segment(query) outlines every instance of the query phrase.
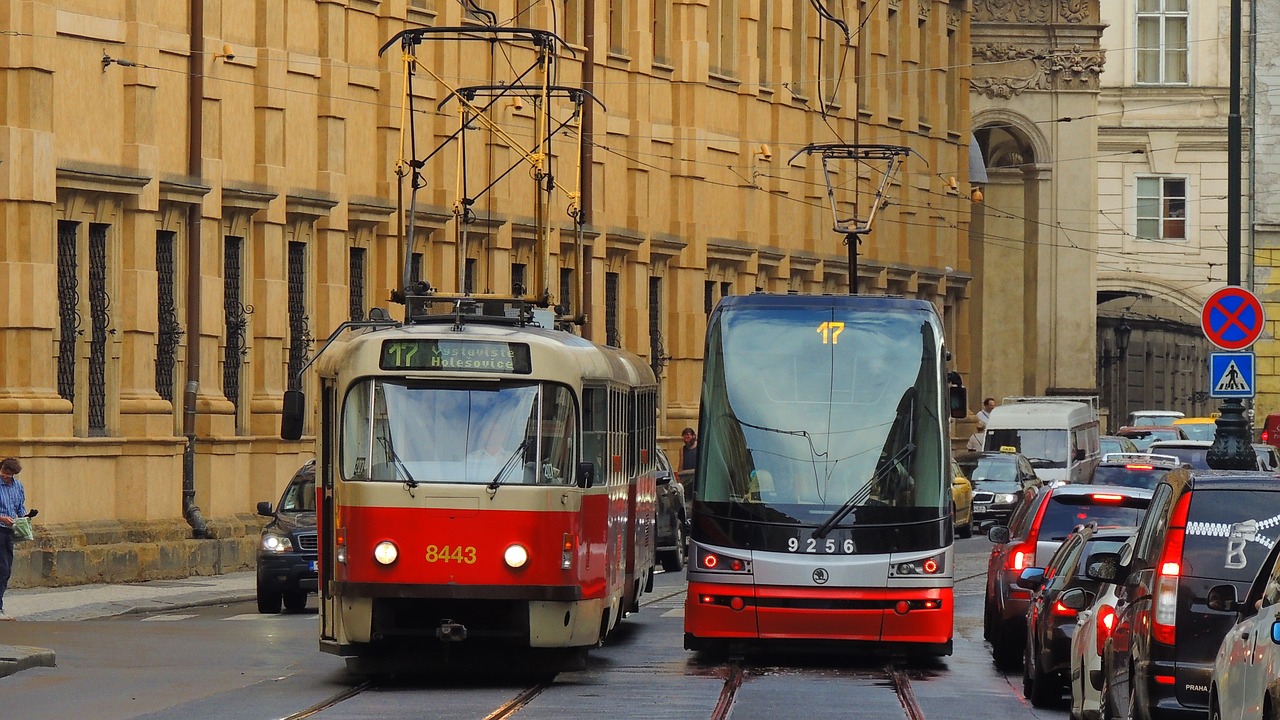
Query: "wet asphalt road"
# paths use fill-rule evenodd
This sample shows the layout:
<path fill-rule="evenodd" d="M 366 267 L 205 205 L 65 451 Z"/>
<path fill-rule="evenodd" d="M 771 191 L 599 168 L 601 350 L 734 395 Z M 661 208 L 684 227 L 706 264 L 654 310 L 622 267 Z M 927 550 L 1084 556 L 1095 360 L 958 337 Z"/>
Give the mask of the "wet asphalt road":
<path fill-rule="evenodd" d="M 894 666 L 879 658 L 804 656 L 749 657 L 735 663 L 709 663 L 682 649 L 683 576 L 660 575 L 646 604 L 605 647 L 594 651 L 587 671 L 562 673 L 547 683 L 511 677 L 511 671 L 536 669 L 514 667 L 511 659 L 497 658 L 491 670 L 463 677 L 427 677 L 368 686 L 346 673 L 341 661 L 316 650 L 316 614 L 261 616 L 248 604 L 82 622 L 20 623 L 9 642 L 55 648 L 60 667 L 29 670 L 0 680 L 0 707 L 22 707 L 24 720 L 79 718 L 231 719 L 312 717 L 320 720 L 375 718 L 519 718 L 525 720 L 576 718 L 733 718 L 739 720 L 794 718 L 936 718 L 1066 718 L 1066 704 L 1051 710 L 1033 709 L 1021 696 L 1021 673 L 1006 675 L 995 669 L 981 635 L 983 579 L 989 544 L 983 537 L 959 541 L 957 548 L 956 625 L 955 654 L 930 665 Z"/>

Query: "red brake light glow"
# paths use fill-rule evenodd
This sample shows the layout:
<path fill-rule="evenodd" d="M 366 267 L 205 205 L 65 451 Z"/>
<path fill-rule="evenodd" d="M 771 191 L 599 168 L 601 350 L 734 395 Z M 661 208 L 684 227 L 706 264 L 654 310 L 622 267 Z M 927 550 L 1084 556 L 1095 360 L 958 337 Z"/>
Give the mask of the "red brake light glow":
<path fill-rule="evenodd" d="M 1132 464 L 1125 465 L 1126 469 L 1135 470 L 1154 470 L 1154 465 Z"/>
<path fill-rule="evenodd" d="M 938 564 L 936 560 L 930 558 L 924 562 L 923 567 L 925 573 L 930 574 L 936 573 L 938 570 Z"/>
<path fill-rule="evenodd" d="M 1119 502 L 1124 499 L 1124 496 L 1117 494 L 1106 494 L 1096 493 L 1091 495 L 1091 498 L 1096 502 Z"/>
<path fill-rule="evenodd" d="M 718 559 L 714 554 L 709 554 L 704 557 L 703 562 L 704 567 L 710 569 L 714 569 L 718 564 Z"/>
<path fill-rule="evenodd" d="M 1077 611 L 1064 605 L 1064 604 L 1057 600 L 1052 607 L 1052 612 L 1054 615 L 1070 617 L 1077 615 Z"/>
<path fill-rule="evenodd" d="M 1116 617 L 1114 608 L 1106 604 L 1101 604 L 1097 610 L 1096 627 L 1096 649 L 1099 656 L 1103 655 L 1104 645 L 1106 640 L 1110 635 L 1114 627 Z"/>
<path fill-rule="evenodd" d="M 1180 563 L 1171 561 L 1169 562 L 1163 562 L 1160 567 L 1160 574 L 1164 576 L 1173 576 L 1175 577 L 1180 575 Z"/>
<path fill-rule="evenodd" d="M 1176 634 L 1177 600 L 1185 531 L 1192 492 L 1185 492 L 1178 500 L 1171 517 L 1159 561 L 1156 566 L 1158 570 L 1153 595 L 1152 633 L 1155 641 L 1168 645 L 1175 644 Z"/>

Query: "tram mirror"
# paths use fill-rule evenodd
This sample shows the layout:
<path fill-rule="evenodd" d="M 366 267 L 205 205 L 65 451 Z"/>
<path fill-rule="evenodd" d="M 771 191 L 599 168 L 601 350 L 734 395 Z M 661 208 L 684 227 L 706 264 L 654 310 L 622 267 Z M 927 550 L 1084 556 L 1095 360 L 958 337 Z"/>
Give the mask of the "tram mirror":
<path fill-rule="evenodd" d="M 305 410 L 305 394 L 299 390 L 287 390 L 284 395 L 281 422 L 280 436 L 284 440 L 299 440 L 302 434 Z"/>
<path fill-rule="evenodd" d="M 954 419 L 962 419 L 966 418 L 968 405 L 967 400 L 967 391 L 965 387 L 961 385 L 949 385 L 948 389 L 950 417 Z"/>
<path fill-rule="evenodd" d="M 577 465 L 576 472 L 576 483 L 579 488 L 586 489 L 592 487 L 594 483 L 595 475 L 595 467 L 593 463 L 589 462 L 582 462 Z"/>

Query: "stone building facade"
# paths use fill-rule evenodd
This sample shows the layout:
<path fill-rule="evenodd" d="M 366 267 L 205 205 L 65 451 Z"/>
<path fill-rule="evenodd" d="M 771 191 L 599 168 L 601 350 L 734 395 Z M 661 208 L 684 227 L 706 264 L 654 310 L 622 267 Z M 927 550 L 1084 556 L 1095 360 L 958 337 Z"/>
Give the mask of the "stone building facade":
<path fill-rule="evenodd" d="M 972 105 L 974 132 L 989 176 L 981 203 L 976 204 L 970 229 L 974 283 L 969 318 L 973 343 L 972 395 L 995 397 L 1054 394 L 1094 394 L 1095 318 L 1092 305 L 1097 257 L 1097 161 L 1090 149 L 1097 145 L 1099 81 L 1106 59 L 1100 44 L 1104 28 L 1097 0 L 974 0 L 972 22 Z"/>
<path fill-rule="evenodd" d="M 1280 412 L 1280 327 L 1280 207 L 1272 200 L 1280 196 L 1280 149 L 1274 139 L 1280 136 L 1280 103 L 1280 41 L 1280 3 L 1275 0 L 1256 0 L 1251 18 L 1256 22 L 1254 50 L 1256 57 L 1251 78 L 1254 102 L 1252 117 L 1246 116 L 1246 127 L 1251 125 L 1256 142 L 1250 165 L 1246 166 L 1245 179 L 1252 178 L 1253 193 L 1251 238 L 1254 244 L 1253 265 L 1254 291 L 1262 301 L 1267 321 L 1262 337 L 1253 347 L 1257 357 L 1257 396 L 1254 403 L 1258 427 L 1266 414 Z"/>
<path fill-rule="evenodd" d="M 505 26 L 556 28 L 568 46 L 555 60 L 555 83 L 586 86 L 596 97 L 581 201 L 587 216 L 580 262 L 565 195 L 540 220 L 527 170 L 516 170 L 535 131 L 530 103 L 503 100 L 464 133 L 469 152 L 445 140 L 459 129 L 457 86 L 510 83 L 535 57 L 518 43 L 425 42 L 416 49 L 412 112 L 407 111 L 401 48 L 377 51 L 399 31 L 417 27 L 477 27 L 488 20 L 446 0 L 136 0 L 0 0 L 0 77 L 6 90 L 0 111 L 0 275 L 11 301 L 1 310 L 0 453 L 22 456 L 30 505 L 41 508 L 40 541 L 20 552 L 15 585 L 172 577 L 250 567 L 257 538 L 256 501 L 271 499 L 311 449 L 277 437 L 282 393 L 334 326 L 382 305 L 400 285 L 404 267 L 441 290 L 505 291 L 540 284 L 528 276 L 543 219 L 550 218 L 550 295 L 582 279 L 583 334 L 648 356 L 662 376 L 662 432 L 674 449 L 680 427 L 695 424 L 706 313 L 722 295 L 754 290 L 847 293 L 851 279 L 844 237 L 834 232 L 821 166 L 810 156 L 787 160 L 811 142 L 860 142 L 909 146 L 915 154 L 892 179 L 889 195 L 859 249 L 858 288 L 930 299 L 943 313 L 957 371 L 970 373 L 968 148 L 970 135 L 967 2 L 923 0 L 848 3 L 844 26 L 819 17 L 809 1 L 725 0 L 536 3 L 516 0 L 479 3 Z M 863 166 L 835 191 L 840 212 L 865 212 L 877 169 Z M 409 164 L 440 144 L 443 149 L 422 167 L 413 220 L 417 241 L 405 249 Z M 494 186 L 473 204 L 464 236 L 457 220 L 461 166 L 473 187 Z M 553 147 L 566 187 L 577 150 Z"/>

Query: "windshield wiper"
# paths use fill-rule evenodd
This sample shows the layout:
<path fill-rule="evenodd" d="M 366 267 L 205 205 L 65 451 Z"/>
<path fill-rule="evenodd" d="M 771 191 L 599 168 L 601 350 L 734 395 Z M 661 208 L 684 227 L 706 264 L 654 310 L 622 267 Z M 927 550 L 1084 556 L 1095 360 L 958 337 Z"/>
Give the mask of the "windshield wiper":
<path fill-rule="evenodd" d="M 403 475 L 405 479 L 404 485 L 411 490 L 417 487 L 419 483 L 415 480 L 392 446 L 389 438 L 383 437 L 379 439 L 385 454 L 390 457 L 397 471 Z"/>
<path fill-rule="evenodd" d="M 524 450 L 528 442 L 527 436 L 515 449 L 511 455 L 498 471 L 492 480 L 487 486 L 489 491 L 495 492 L 506 476 L 514 466 L 518 457 L 521 457 Z"/>
<path fill-rule="evenodd" d="M 916 446 L 912 443 L 907 443 L 874 473 L 865 485 L 848 498 L 842 506 L 835 511 L 811 533 L 814 539 L 822 539 L 851 512 L 869 498 L 878 481 L 892 469 L 897 467 Z"/>

